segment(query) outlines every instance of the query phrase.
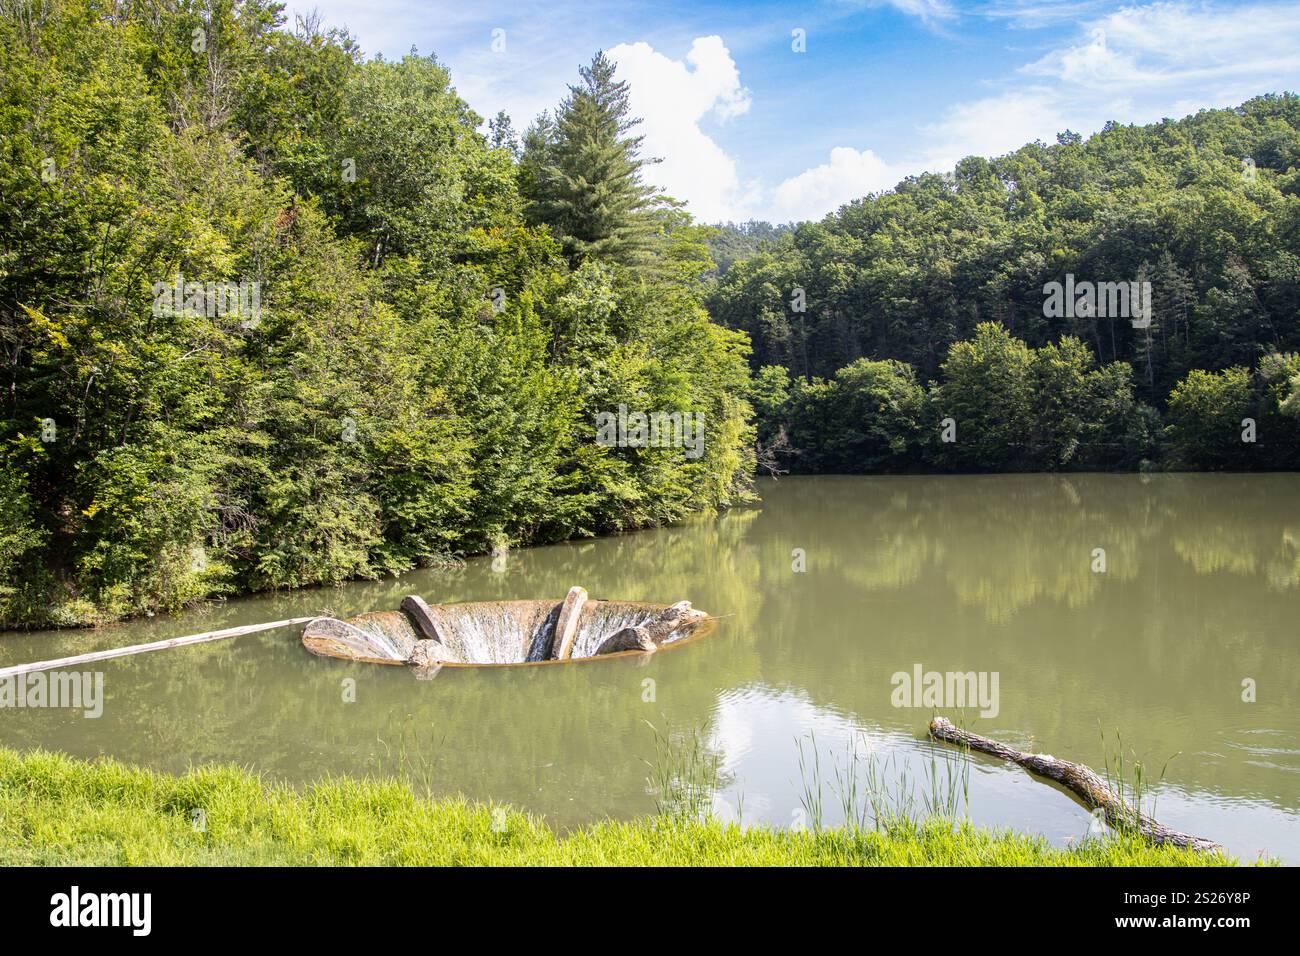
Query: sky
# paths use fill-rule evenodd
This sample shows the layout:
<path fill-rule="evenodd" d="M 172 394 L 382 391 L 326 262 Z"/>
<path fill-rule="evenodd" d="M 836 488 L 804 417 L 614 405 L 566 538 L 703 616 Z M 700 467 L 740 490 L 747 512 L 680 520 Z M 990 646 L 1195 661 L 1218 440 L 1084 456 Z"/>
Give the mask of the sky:
<path fill-rule="evenodd" d="M 1065 128 L 1090 135 L 1108 122 L 1146 123 L 1239 103 L 1265 92 L 1300 91 L 1300 0 L 1124 2 L 1104 0 L 812 0 L 780 2 L 554 0 L 545 3 L 526 0 L 286 0 L 290 14 L 318 10 L 328 26 L 346 26 L 366 54 L 397 58 L 415 49 L 447 65 L 457 92 L 485 119 L 504 109 L 521 132 L 539 111 L 556 107 L 596 50 L 606 50 L 630 85 L 633 114 L 643 119 L 644 155 L 660 158 L 644 175 L 705 222 L 818 219 L 852 199 L 890 188 L 906 175 L 950 170 L 965 155 L 999 156 L 1037 138 L 1049 144 Z"/>

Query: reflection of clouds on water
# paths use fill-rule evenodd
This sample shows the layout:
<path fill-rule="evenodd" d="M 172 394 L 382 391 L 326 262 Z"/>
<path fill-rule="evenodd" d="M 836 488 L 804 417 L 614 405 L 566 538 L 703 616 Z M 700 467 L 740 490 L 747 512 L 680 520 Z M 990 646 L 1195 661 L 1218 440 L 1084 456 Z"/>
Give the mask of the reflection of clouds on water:
<path fill-rule="evenodd" d="M 747 828 L 757 825 L 753 822 L 752 812 L 756 808 L 746 805 L 747 801 L 738 801 L 734 803 L 720 792 L 715 792 L 710 795 L 709 816 L 723 824 L 730 825 L 740 825 Z"/>
<path fill-rule="evenodd" d="M 788 828 L 804 823 L 798 742 L 803 741 L 806 767 L 812 765 L 811 739 L 816 739 L 822 782 L 823 826 L 834 827 L 846 822 L 840 797 L 849 768 L 857 767 L 859 794 L 870 786 L 865 760 L 876 761 L 878 783 L 899 793 L 909 790 L 919 808 L 934 776 L 931 761 L 937 761 L 940 786 L 959 758 L 951 748 L 933 747 L 928 741 L 862 724 L 835 710 L 819 707 L 802 695 L 757 683 L 720 694 L 709 729 L 709 748 L 719 755 L 728 783 L 712 796 L 713 815 L 722 822 Z M 1294 864 L 1300 843 L 1300 810 L 1283 809 L 1264 801 L 1207 792 L 1193 792 L 1165 783 L 1152 788 L 1153 804 L 1144 803 L 1168 827 L 1211 834 L 1244 862 L 1254 861 L 1265 847 L 1272 856 Z M 971 766 L 967 814 L 976 825 L 1042 833 L 1056 846 L 1066 847 L 1087 833 L 1091 816 L 1073 797 L 1009 764 L 977 755 Z M 1009 731 L 998 737 L 1017 746 L 1033 745 L 1030 733 Z M 1241 745 L 1252 752 L 1297 755 L 1296 748 Z M 1271 738 L 1281 732 L 1258 731 Z"/>
<path fill-rule="evenodd" d="M 728 783 L 718 798 L 732 808 L 743 805 L 744 822 L 784 828 L 806 822 L 801 810 L 805 784 L 814 784 L 814 769 L 820 769 L 825 826 L 842 825 L 844 817 L 834 778 L 856 772 L 861 786 L 868 760 L 880 762 L 893 755 L 905 761 L 916 748 L 916 741 L 860 724 L 848 715 L 814 704 L 805 694 L 761 684 L 754 684 L 720 693 L 709 728 L 709 748 L 718 755 Z M 802 745 L 805 766 L 800 769 L 799 754 Z"/>
<path fill-rule="evenodd" d="M 850 719 L 815 705 L 805 695 L 760 684 L 752 684 L 720 692 L 709 727 L 709 746 L 719 755 L 721 770 L 734 774 L 748 758 L 774 754 L 774 748 L 793 748 L 797 738 L 813 733 L 830 744 L 842 743 L 846 745 L 857 731 Z"/>

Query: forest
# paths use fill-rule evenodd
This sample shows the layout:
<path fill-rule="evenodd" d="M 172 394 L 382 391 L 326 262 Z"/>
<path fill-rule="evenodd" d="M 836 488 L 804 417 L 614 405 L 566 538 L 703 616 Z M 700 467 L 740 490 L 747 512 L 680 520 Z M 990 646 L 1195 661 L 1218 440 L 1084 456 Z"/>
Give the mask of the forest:
<path fill-rule="evenodd" d="M 210 596 L 388 575 L 472 553 L 661 524 L 741 500 L 753 469 L 746 336 L 710 322 L 703 307 L 707 231 L 644 185 L 625 95 L 607 59 L 596 57 L 546 124 L 530 130 L 526 148 L 503 117 L 485 134 L 436 58 L 365 59 L 352 39 L 311 19 L 287 26 L 280 4 L 55 0 L 4 4 L 0 30 L 0 323 L 6 393 L 0 417 L 0 622 L 11 626 L 72 625 L 175 608 Z M 679 448 L 608 447 L 595 442 L 594 415 L 620 407 L 696 413 L 708 426 L 702 454 L 687 458 Z"/>
<path fill-rule="evenodd" d="M 1300 468 L 1300 97 L 1280 94 L 1147 127 L 1112 125 L 1089 139 L 1069 132 L 996 159 L 966 158 L 951 175 L 924 175 L 849 204 L 820 222 L 707 226 L 646 182 L 646 157 L 616 64 L 597 52 L 556 107 L 519 132 L 504 113 L 485 122 L 461 98 L 437 57 L 367 58 L 352 36 L 263 0 L 0 0 L 0 334 L 5 384 L 0 436 L 0 627 L 74 626 L 175 609 L 212 597 L 387 576 L 477 553 L 661 525 L 751 500 L 754 473 Z M 1043 288 L 1066 279 L 1150 284 L 1150 322 L 1093 314 L 1049 318 Z M 693 416 L 706 427 L 699 448 L 599 441 L 596 420 L 620 410 Z"/>
<path fill-rule="evenodd" d="M 1149 126 L 1110 125 L 1090 139 L 1065 130 L 1051 146 L 1035 142 L 999 159 L 968 157 L 951 174 L 914 176 L 882 194 L 852 202 L 822 221 L 775 233 L 764 222 L 725 227 L 720 248 L 730 263 L 708 292 L 707 307 L 716 321 L 750 334 L 763 465 L 807 473 L 895 470 L 1015 471 L 1173 468 L 1295 469 L 1300 457 L 1300 97 L 1262 95 L 1235 109 L 1211 110 Z M 1147 285 L 1150 314 L 1125 317 L 1082 308 L 1054 318 L 1047 287 L 1078 281 Z"/>

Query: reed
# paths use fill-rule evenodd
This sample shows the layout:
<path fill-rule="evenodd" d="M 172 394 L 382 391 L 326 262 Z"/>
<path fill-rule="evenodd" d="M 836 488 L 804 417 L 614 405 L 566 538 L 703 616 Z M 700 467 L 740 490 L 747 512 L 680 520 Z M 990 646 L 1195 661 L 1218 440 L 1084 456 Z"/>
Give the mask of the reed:
<path fill-rule="evenodd" d="M 390 733 L 376 738 L 385 753 L 385 768 L 375 768 L 378 772 L 372 778 L 382 778 L 394 775 L 405 781 L 418 796 L 429 798 L 437 793 L 436 785 L 439 757 L 445 743 L 445 734 L 439 736 L 432 725 L 426 728 L 417 726 L 412 715 L 407 715 L 398 722 L 391 712 L 388 719 Z"/>
<path fill-rule="evenodd" d="M 857 830 L 880 829 L 905 821 L 939 820 L 953 822 L 964 818 L 969 807 L 970 755 L 968 749 L 947 750 L 927 741 L 924 763 L 924 778 L 918 781 L 909 762 L 898 760 L 892 753 L 883 760 L 855 735 L 841 759 L 832 755 L 830 786 L 839 805 L 844 827 Z M 803 739 L 796 739 L 800 773 L 801 803 L 813 831 L 820 831 L 824 826 L 822 756 L 814 734 L 809 733 L 806 753 Z"/>
<path fill-rule="evenodd" d="M 648 783 L 656 798 L 656 811 L 662 819 L 677 822 L 691 822 L 709 819 L 712 815 L 714 794 L 720 789 L 720 757 L 707 746 L 704 728 L 698 727 L 674 734 L 668 725 L 662 731 L 647 719 L 646 723 L 654 734 L 655 760 L 646 762 L 649 769 Z"/>
<path fill-rule="evenodd" d="M 1164 781 L 1169 765 L 1181 752 L 1175 753 L 1165 760 L 1153 783 L 1145 762 L 1131 747 L 1126 750 L 1121 731 L 1116 727 L 1112 746 L 1099 722 L 1099 726 L 1104 764 L 1104 776 L 1108 785 L 1118 798 L 1121 810 L 1111 822 L 1117 832 L 1125 836 L 1141 836 L 1140 820 L 1143 814 L 1156 820 L 1157 789 Z M 1096 836 L 1090 825 L 1089 836 Z"/>

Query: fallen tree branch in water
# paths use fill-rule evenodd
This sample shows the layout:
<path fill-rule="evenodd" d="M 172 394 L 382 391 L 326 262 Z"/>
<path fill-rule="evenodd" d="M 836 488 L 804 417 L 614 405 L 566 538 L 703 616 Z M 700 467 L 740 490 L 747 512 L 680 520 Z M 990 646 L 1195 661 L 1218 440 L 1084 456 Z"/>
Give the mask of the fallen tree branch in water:
<path fill-rule="evenodd" d="M 240 626 L 169 639 L 151 643 L 114 648 L 51 660 L 0 668 L 0 679 L 53 668 L 73 666 L 137 654 L 219 640 L 289 626 L 308 623 L 315 618 L 301 617 L 251 625 Z"/>
<path fill-rule="evenodd" d="M 1120 831 L 1136 831 L 1155 844 L 1168 844 L 1207 852 L 1222 851 L 1222 846 L 1216 842 L 1166 827 L 1128 803 L 1090 768 L 1045 754 L 1033 754 L 1021 751 L 999 742 L 958 728 L 945 718 L 938 715 L 929 724 L 929 733 L 934 739 L 959 745 L 1016 763 L 1036 775 L 1045 777 L 1065 787 L 1078 796 L 1089 809 L 1101 809 L 1110 825 Z"/>

